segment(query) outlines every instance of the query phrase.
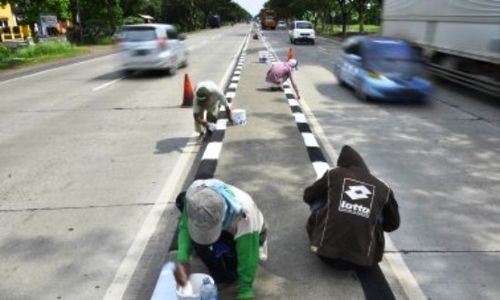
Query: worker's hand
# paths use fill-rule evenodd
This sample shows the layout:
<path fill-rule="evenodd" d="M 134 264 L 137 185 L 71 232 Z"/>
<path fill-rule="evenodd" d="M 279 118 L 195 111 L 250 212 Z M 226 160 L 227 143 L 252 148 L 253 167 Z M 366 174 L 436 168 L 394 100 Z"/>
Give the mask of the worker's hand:
<path fill-rule="evenodd" d="M 183 263 L 181 264 L 177 264 L 174 272 L 174 276 L 177 283 L 181 286 L 185 286 L 188 280 L 191 269 L 191 267 L 189 263 Z"/>

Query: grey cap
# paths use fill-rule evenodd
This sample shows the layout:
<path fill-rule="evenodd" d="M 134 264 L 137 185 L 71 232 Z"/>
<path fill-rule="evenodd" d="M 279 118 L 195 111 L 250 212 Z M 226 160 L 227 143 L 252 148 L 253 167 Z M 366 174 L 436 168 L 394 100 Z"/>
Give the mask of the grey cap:
<path fill-rule="evenodd" d="M 207 245 L 212 244 L 217 241 L 222 231 L 222 227 L 225 209 L 225 203 L 221 196 L 215 191 L 204 185 L 197 186 L 191 186 L 188 190 L 186 195 L 187 201 L 188 228 L 191 239 L 198 244 Z"/>

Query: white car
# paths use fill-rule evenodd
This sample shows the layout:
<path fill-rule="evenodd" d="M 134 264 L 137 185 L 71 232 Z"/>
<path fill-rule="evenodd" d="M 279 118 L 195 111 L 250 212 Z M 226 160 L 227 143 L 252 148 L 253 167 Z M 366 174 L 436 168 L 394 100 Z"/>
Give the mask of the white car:
<path fill-rule="evenodd" d="M 171 75 L 175 74 L 178 68 L 188 65 L 188 51 L 184 43 L 178 34 L 174 26 L 166 24 L 138 24 L 124 26 L 118 36 L 120 42 L 122 66 L 125 72 L 129 73 L 138 70 L 167 70 Z"/>
<path fill-rule="evenodd" d="M 296 44 L 296 42 L 301 41 L 307 42 L 313 44 L 314 46 L 316 37 L 315 35 L 315 31 L 311 22 L 307 21 L 293 21 L 290 26 L 289 35 L 290 41 L 292 44 Z"/>
<path fill-rule="evenodd" d="M 280 30 L 285 30 L 287 27 L 286 22 L 282 20 L 280 20 L 277 25 L 277 29 Z"/>

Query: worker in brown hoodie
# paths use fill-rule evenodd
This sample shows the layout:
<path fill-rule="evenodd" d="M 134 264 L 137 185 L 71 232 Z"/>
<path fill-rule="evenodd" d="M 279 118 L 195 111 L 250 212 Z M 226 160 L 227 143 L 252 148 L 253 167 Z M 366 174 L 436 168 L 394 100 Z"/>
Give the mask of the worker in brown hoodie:
<path fill-rule="evenodd" d="M 335 168 L 327 171 L 321 178 L 305 189 L 303 199 L 311 208 L 312 212 L 307 224 L 307 230 L 310 240 L 310 249 L 324 261 L 334 266 L 342 268 L 357 266 L 370 267 L 381 261 L 384 250 L 384 231 L 390 232 L 395 230 L 399 227 L 400 221 L 398 206 L 392 190 L 383 182 L 371 174 L 361 156 L 351 146 L 343 146 Z"/>

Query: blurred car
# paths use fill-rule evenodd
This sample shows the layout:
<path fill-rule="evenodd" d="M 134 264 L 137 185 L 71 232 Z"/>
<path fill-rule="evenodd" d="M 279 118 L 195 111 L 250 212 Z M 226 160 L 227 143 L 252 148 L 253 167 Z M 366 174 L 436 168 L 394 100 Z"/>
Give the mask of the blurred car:
<path fill-rule="evenodd" d="M 296 44 L 296 42 L 300 41 L 304 41 L 314 45 L 315 43 L 315 31 L 311 22 L 307 21 L 293 21 L 290 26 L 289 35 L 290 41 L 292 44 Z"/>
<path fill-rule="evenodd" d="M 352 87 L 358 97 L 363 100 L 373 99 L 395 101 L 415 101 L 424 100 L 432 90 L 432 84 L 424 78 L 424 68 L 422 59 L 410 45 L 401 40 L 382 37 L 364 37 L 359 36 L 350 38 L 343 43 L 341 55 L 334 65 L 334 72 L 340 84 Z"/>
<path fill-rule="evenodd" d="M 287 27 L 286 22 L 282 20 L 280 20 L 277 25 L 277 29 L 280 30 L 285 30 Z"/>
<path fill-rule="evenodd" d="M 137 70 L 168 70 L 170 74 L 176 74 L 177 68 L 188 65 L 188 51 L 183 41 L 184 38 L 179 36 L 174 26 L 166 24 L 139 24 L 124 26 L 118 36 L 121 53 L 122 66 L 125 72 L 131 72 Z"/>

